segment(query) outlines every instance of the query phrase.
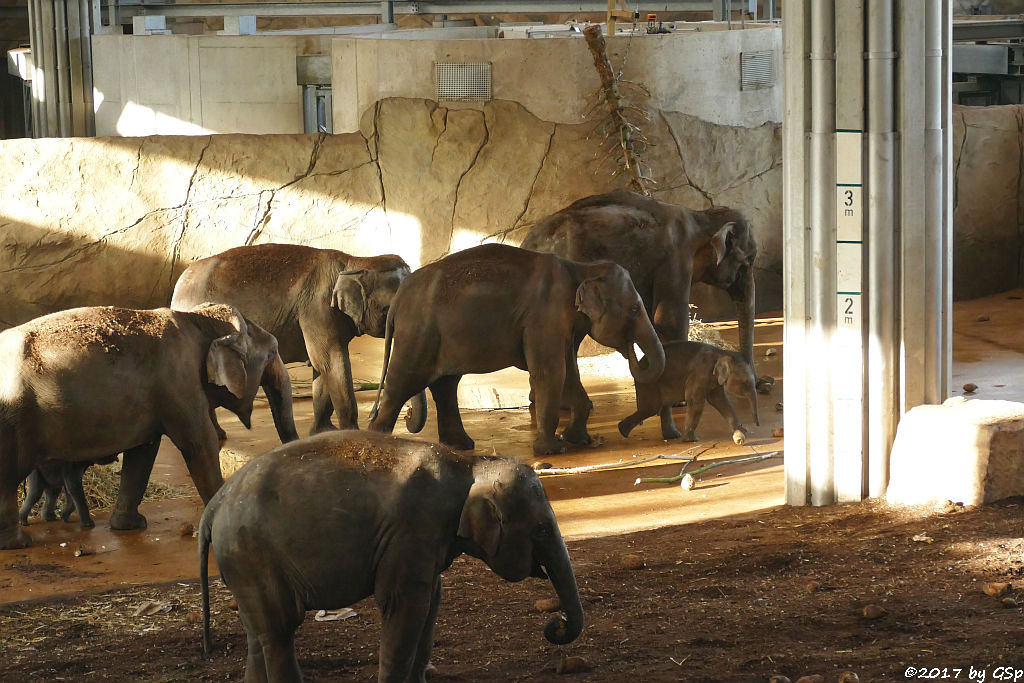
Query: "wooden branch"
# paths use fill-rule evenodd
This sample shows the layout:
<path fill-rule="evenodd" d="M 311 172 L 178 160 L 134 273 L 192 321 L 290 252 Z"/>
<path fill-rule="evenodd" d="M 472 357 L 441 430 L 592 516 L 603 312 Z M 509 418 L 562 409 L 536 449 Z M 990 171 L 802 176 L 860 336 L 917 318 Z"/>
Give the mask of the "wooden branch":
<path fill-rule="evenodd" d="M 625 116 L 627 105 L 623 103 L 607 54 L 606 44 L 600 25 L 593 24 L 585 28 L 583 32 L 600 79 L 605 101 L 612 121 L 618 132 L 618 141 L 623 153 L 623 165 L 631 174 L 631 188 L 649 197 L 650 193 L 638 170 L 638 154 L 633 135 L 640 130 L 628 121 Z"/>

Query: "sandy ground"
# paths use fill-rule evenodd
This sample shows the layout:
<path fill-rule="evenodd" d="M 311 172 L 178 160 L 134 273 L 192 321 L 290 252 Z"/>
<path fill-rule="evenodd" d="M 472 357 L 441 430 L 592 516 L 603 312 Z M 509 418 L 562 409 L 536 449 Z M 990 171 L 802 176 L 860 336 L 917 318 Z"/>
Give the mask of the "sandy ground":
<path fill-rule="evenodd" d="M 761 424 L 743 447 L 733 446 L 725 422 L 709 407 L 698 430 L 700 444 L 662 442 L 657 419 L 648 419 L 627 441 L 616 432 L 617 421 L 634 409 L 631 382 L 592 373 L 583 379 L 595 405 L 589 427 L 604 444 L 542 459 L 558 468 L 623 462 L 618 470 L 544 476 L 544 483 L 574 557 L 590 625 L 583 638 L 564 652 L 587 657 L 593 669 L 584 680 L 621 680 L 629 674 L 648 680 L 764 680 L 777 670 L 793 677 L 818 671 L 835 678 L 840 668 L 858 669 L 863 679 L 907 680 L 897 665 L 988 666 L 989 675 L 1000 662 L 1024 669 L 1024 657 L 1010 656 L 1024 639 L 1021 609 L 1005 609 L 977 588 L 985 581 L 1024 575 L 1019 504 L 1013 503 L 967 511 L 893 510 L 877 502 L 820 509 L 783 507 L 782 458 L 715 469 L 692 492 L 668 485 L 634 486 L 636 477 L 677 474 L 678 462 L 630 464 L 658 454 L 679 455 L 698 449 L 704 462 L 781 450 L 783 442 L 770 435 L 782 423 L 781 322 L 776 318 L 762 321 L 756 331 L 758 374 L 777 378 L 773 395 L 760 397 Z M 199 629 L 184 618 L 198 603 L 194 538 L 180 536 L 178 525 L 198 520 L 202 507 L 196 498 L 142 503 L 151 525 L 145 532 L 111 532 L 98 511 L 96 529 L 81 532 L 75 524 L 33 523 L 34 548 L 0 555 L 0 620 L 0 632 L 11 636 L 0 648 L 0 680 L 92 674 L 105 679 L 182 680 L 240 678 L 245 639 L 221 589 L 216 627 L 224 647 L 210 664 L 197 660 Z M 442 680 L 530 680 L 546 677 L 557 651 L 538 637 L 544 618 L 532 611 L 532 601 L 551 592 L 539 582 L 505 585 L 476 560 L 462 559 L 448 572 L 437 645 Z M 955 386 L 974 381 L 980 398 L 1024 399 L 1023 291 L 956 304 Z M 362 680 L 375 673 L 377 618 L 371 602 L 358 605 L 360 627 L 308 621 L 300 633 L 302 666 L 316 680 Z M 534 464 L 530 418 L 526 409 L 463 412 L 467 430 L 477 441 L 477 453 L 496 451 Z M 262 406 L 249 433 L 232 416 L 222 419 L 232 451 L 257 454 L 277 443 L 269 412 Z M 379 372 L 380 340 L 358 340 L 352 357 L 357 378 L 375 379 Z M 179 454 L 165 443 L 153 477 L 174 483 L 187 479 Z M 143 624 L 127 615 L 148 595 L 177 605 L 173 611 Z M 507 371 L 463 382 L 523 390 L 526 373 Z M 309 429 L 310 402 L 299 398 L 295 408 L 300 434 Z M 155 651 L 162 653 L 140 661 L 111 661 L 109 654 Z M 646 568 L 635 572 L 620 566 L 623 553 L 639 553 Z M 861 613 L 868 603 L 881 603 L 890 614 L 875 621 Z M 359 393 L 360 417 L 364 421 L 374 394 Z M 129 647 L 116 637 L 125 631 L 140 635 Z M 419 438 L 436 438 L 433 418 Z M 79 544 L 96 553 L 74 558 Z M 909 540 L 921 532 L 935 543 Z M 735 329 L 724 329 L 723 337 L 735 341 Z"/>

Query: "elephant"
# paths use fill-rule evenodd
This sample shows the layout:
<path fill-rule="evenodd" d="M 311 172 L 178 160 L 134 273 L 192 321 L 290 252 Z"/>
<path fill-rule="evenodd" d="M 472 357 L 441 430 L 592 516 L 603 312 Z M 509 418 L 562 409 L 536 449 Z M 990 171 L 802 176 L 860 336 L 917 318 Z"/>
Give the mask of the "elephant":
<path fill-rule="evenodd" d="M 741 352 L 753 368 L 753 325 L 755 301 L 755 287 L 752 268 L 758 249 L 750 225 L 739 212 L 723 206 L 699 211 L 664 202 L 626 190 L 583 198 L 538 222 L 521 243 L 522 248 L 551 253 L 577 261 L 611 260 L 627 269 L 662 340 L 688 339 L 690 289 L 693 282 L 703 282 L 726 291 L 737 308 Z"/>
<path fill-rule="evenodd" d="M 357 429 L 357 411 L 348 348 L 351 338 L 365 334 L 383 338 L 387 312 L 400 283 L 412 272 L 404 260 L 396 255 L 357 257 L 335 250 L 300 245 L 271 243 L 238 247 L 192 263 L 179 277 L 172 293 L 171 308 L 186 311 L 201 302 L 212 301 L 232 305 L 278 339 L 280 353 L 285 362 L 309 361 L 314 371 L 313 390 L 314 421 L 310 434 L 332 428 L 331 415 L 336 409 L 341 429 Z M 411 413 L 410 422 L 422 426 L 426 414 Z"/>
<path fill-rule="evenodd" d="M 554 644 L 569 644 L 583 632 L 584 616 L 572 564 L 547 497 L 535 471 L 513 459 L 460 455 L 442 446 L 370 432 L 342 431 L 320 434 L 270 451 L 243 466 L 210 501 L 200 521 L 198 532 L 205 654 L 211 652 L 208 562 L 211 542 L 221 577 L 232 593 L 249 641 L 245 681 L 300 681 L 293 636 L 308 609 L 337 609 L 374 595 L 382 617 L 378 682 L 426 681 L 441 593 L 440 576 L 461 553 L 481 559 L 503 579 L 515 583 L 528 577 L 549 578 L 565 613 L 550 620 L 543 633 Z M 331 491 L 337 495 L 310 497 L 312 490 Z"/>
<path fill-rule="evenodd" d="M 398 290 L 388 316 L 382 377 L 369 429 L 391 432 L 403 403 L 426 386 L 430 388 L 437 410 L 440 442 L 462 451 L 474 448 L 474 441 L 465 433 L 459 412 L 456 389 L 463 373 L 486 373 L 512 366 L 529 371 L 539 429 L 533 447 L 537 454 L 564 453 L 567 443 L 591 444 L 586 427 L 592 405 L 580 381 L 573 340 L 589 334 L 599 342 L 616 349 L 628 359 L 631 373 L 639 381 L 651 381 L 661 374 L 665 360 L 662 346 L 626 270 L 611 262 L 577 263 L 560 257 L 499 244 L 487 244 L 455 253 L 413 272 Z M 563 434 L 556 435 L 562 399 L 570 405 L 571 419 Z M 634 351 L 635 343 L 645 355 L 639 362 Z"/>
<path fill-rule="evenodd" d="M 124 452 L 117 500 L 109 524 L 115 530 L 144 528 L 147 520 L 138 510 L 164 433 L 182 453 L 202 501 L 208 502 L 224 482 L 220 469 L 218 437 L 211 417 L 215 406 L 231 410 L 249 429 L 254 398 L 260 385 L 266 393 L 282 442 L 297 439 L 292 414 L 290 382 L 274 337 L 229 306 L 207 303 L 190 312 L 99 307 L 76 308 L 44 316 L 0 333 L 0 454 L 0 550 L 28 547 L 32 539 L 18 525 L 17 486 L 32 470 L 53 461 L 93 461 Z"/>
<path fill-rule="evenodd" d="M 664 371 L 656 381 L 635 383 L 637 411 L 619 422 L 618 429 L 624 438 L 646 418 L 656 414 L 660 414 L 663 439 L 681 438 L 685 441 L 697 441 L 695 430 L 707 400 L 728 421 L 737 445 L 743 445 L 745 437 L 729 395 L 741 397 L 749 401 L 755 424 L 759 425 L 756 384 L 756 377 L 741 352 L 729 351 L 705 343 L 678 340 L 663 343 L 666 361 Z M 676 427 L 672 413 L 672 405 L 682 399 L 686 400 L 687 410 L 686 423 L 681 434 Z"/>
<path fill-rule="evenodd" d="M 66 491 L 67 499 L 60 515 L 61 521 L 68 521 L 72 512 L 77 510 L 81 528 L 93 528 L 95 524 L 91 517 L 82 482 L 84 473 L 93 464 L 109 464 L 116 461 L 116 455 L 94 461 L 83 461 L 75 462 L 57 461 L 42 463 L 28 475 L 26 495 L 19 513 L 19 521 L 23 526 L 28 525 L 28 518 L 32 509 L 41 497 L 46 495 L 40 515 L 44 521 L 56 521 L 56 502 L 62 491 Z"/>

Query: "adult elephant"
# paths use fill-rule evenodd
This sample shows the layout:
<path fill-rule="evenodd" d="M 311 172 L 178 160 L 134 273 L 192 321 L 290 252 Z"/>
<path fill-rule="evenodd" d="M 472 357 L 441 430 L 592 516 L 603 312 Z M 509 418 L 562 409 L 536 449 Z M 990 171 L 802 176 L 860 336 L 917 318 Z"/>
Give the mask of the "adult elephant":
<path fill-rule="evenodd" d="M 211 417 L 214 407 L 227 407 L 249 428 L 255 394 L 261 385 L 266 392 L 282 442 L 296 439 L 291 409 L 291 386 L 274 337 L 227 305 L 209 304 L 188 312 L 95 307 L 73 309 L 41 317 L 0 333 L 0 493 L 0 550 L 27 547 L 32 541 L 18 526 L 17 486 L 35 467 L 58 460 L 79 462 L 99 460 L 116 453 L 124 452 L 118 497 L 109 523 L 113 529 L 144 529 L 147 520 L 138 511 L 162 437 L 165 433 L 181 452 L 201 498 L 207 503 L 222 485 L 218 437 Z"/>
<path fill-rule="evenodd" d="M 233 305 L 277 338 L 281 356 L 285 362 L 309 361 L 313 369 L 313 434 L 331 428 L 331 415 L 336 409 L 341 429 L 358 429 L 357 412 L 348 347 L 352 339 L 363 334 L 383 338 L 388 309 L 400 283 L 412 272 L 404 260 L 396 255 L 357 257 L 336 250 L 289 244 L 262 244 L 234 248 L 191 264 L 179 277 L 172 296 L 171 308 L 185 311 L 205 300 Z M 413 413 L 411 423 L 422 425 L 426 415 Z"/>
<path fill-rule="evenodd" d="M 522 248 L 551 253 L 577 261 L 611 260 L 627 269 L 659 334 L 665 340 L 688 339 L 690 290 L 693 282 L 702 282 L 727 291 L 737 309 L 741 351 L 753 368 L 753 325 L 755 301 L 755 288 L 752 266 L 758 250 L 750 226 L 740 213 L 724 206 L 698 211 L 660 201 L 625 189 L 581 199 L 538 222 L 522 242 Z"/>
<path fill-rule="evenodd" d="M 586 426 L 592 405 L 580 381 L 573 340 L 590 334 L 595 340 L 620 351 L 628 360 L 630 369 L 637 381 L 651 381 L 660 375 L 664 367 L 665 353 L 626 270 L 611 262 L 578 263 L 551 255 L 499 244 L 487 244 L 452 254 L 413 273 L 402 285 L 389 310 L 381 384 L 371 418 L 370 430 L 391 432 L 403 404 L 414 394 L 429 386 L 437 409 L 440 442 L 458 449 L 472 449 L 475 443 L 465 432 L 458 410 L 457 387 L 463 374 L 491 372 L 513 366 L 528 371 L 537 406 L 538 434 L 533 446 L 538 454 L 561 453 L 566 443 L 587 444 L 591 442 Z M 556 435 L 560 405 L 564 398 L 573 413 L 563 435 Z M 633 349 L 636 343 L 645 356 L 639 362 Z"/>
<path fill-rule="evenodd" d="M 374 594 L 382 618 L 378 681 L 384 682 L 426 681 L 441 593 L 441 575 L 461 553 L 479 558 L 504 579 L 515 583 L 529 577 L 550 578 L 565 614 L 549 621 L 543 633 L 550 642 L 562 645 L 576 640 L 584 627 L 584 615 L 570 558 L 550 505 L 536 473 L 527 466 L 506 458 L 461 456 L 437 445 L 371 433 L 350 431 L 323 434 L 278 448 L 248 463 L 234 475 L 207 506 L 199 526 L 199 555 L 204 624 L 204 650 L 210 652 L 208 558 L 211 541 L 222 577 L 235 598 L 248 639 L 245 681 L 301 681 L 293 638 L 308 609 L 338 609 Z M 309 496 L 317 490 L 359 493 L 355 495 Z"/>

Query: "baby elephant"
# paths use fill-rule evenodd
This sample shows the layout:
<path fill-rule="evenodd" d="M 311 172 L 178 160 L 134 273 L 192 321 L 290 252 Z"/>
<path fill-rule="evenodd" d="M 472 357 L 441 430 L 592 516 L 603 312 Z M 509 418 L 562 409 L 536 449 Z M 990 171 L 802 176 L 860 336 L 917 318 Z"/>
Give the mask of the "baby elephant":
<path fill-rule="evenodd" d="M 36 503 L 45 493 L 45 499 L 40 515 L 43 521 L 56 521 L 56 504 L 62 489 L 67 492 L 67 500 L 60 516 L 63 521 L 67 522 L 72 512 L 77 510 L 81 528 L 91 528 L 95 526 L 90 514 L 82 482 L 84 473 L 92 464 L 109 464 L 116 461 L 116 455 L 95 461 L 81 461 L 77 462 L 55 461 L 40 464 L 27 478 L 27 492 L 19 514 L 20 525 L 27 526 L 29 514 Z"/>
<path fill-rule="evenodd" d="M 625 437 L 646 418 L 656 414 L 660 414 L 663 439 L 681 438 L 686 441 L 698 441 L 694 430 L 700 419 L 706 400 L 729 422 L 735 443 L 742 445 L 745 437 L 728 394 L 749 400 L 755 421 L 759 426 L 755 374 L 741 353 L 724 350 L 705 343 L 686 341 L 664 342 L 666 360 L 664 373 L 653 382 L 635 382 L 637 411 L 619 422 L 619 431 Z M 685 399 L 687 407 L 686 423 L 682 435 L 676 427 L 672 415 L 672 405 Z"/>
<path fill-rule="evenodd" d="M 373 594 L 382 616 L 378 682 L 425 682 L 441 593 L 440 575 L 462 553 L 479 558 L 506 581 L 516 582 L 531 576 L 550 579 L 566 616 L 552 618 L 543 632 L 550 643 L 565 644 L 577 639 L 583 627 L 583 611 L 571 562 L 551 507 L 535 471 L 510 459 L 459 455 L 442 446 L 369 432 L 326 432 L 278 448 L 245 464 L 211 499 L 201 519 L 198 536 L 205 651 L 209 652 L 208 554 L 211 541 L 222 578 L 234 595 L 249 642 L 245 681 L 301 681 L 293 640 L 307 610 L 342 608 Z M 331 495 L 309 497 L 314 487 Z"/>

